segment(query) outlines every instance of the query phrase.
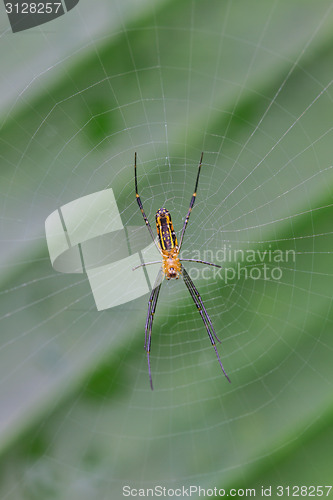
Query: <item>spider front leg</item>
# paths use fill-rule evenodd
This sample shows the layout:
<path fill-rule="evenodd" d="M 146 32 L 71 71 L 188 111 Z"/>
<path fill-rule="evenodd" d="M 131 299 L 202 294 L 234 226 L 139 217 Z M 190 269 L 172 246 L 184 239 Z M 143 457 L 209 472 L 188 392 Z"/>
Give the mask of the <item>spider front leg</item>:
<path fill-rule="evenodd" d="M 179 246 L 179 250 L 181 249 L 186 229 L 190 216 L 192 210 L 196 199 L 197 191 L 199 180 L 201 169 L 203 157 L 203 152 L 202 152 L 198 168 L 197 176 L 194 190 L 190 203 L 189 209 L 185 219 L 181 234 Z"/>
<path fill-rule="evenodd" d="M 135 181 L 135 185 L 136 199 L 146 225 L 153 241 L 159 252 L 160 252 L 160 249 L 157 244 L 154 235 L 148 219 L 144 211 L 142 202 L 140 197 L 138 193 L 137 172 L 137 154 L 135 151 L 134 167 Z"/>

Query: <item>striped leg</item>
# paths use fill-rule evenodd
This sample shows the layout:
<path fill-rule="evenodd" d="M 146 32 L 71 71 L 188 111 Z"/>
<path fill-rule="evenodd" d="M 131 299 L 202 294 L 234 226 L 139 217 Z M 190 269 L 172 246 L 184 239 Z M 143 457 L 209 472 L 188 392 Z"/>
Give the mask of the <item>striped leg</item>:
<path fill-rule="evenodd" d="M 182 273 L 184 281 L 195 304 L 200 314 L 205 326 L 212 345 L 214 349 L 221 368 L 225 376 L 229 382 L 231 382 L 228 376 L 225 371 L 223 366 L 215 344 L 214 337 L 220 342 L 216 334 L 214 329 L 210 318 L 199 293 L 185 269 L 182 266 Z"/>
<path fill-rule="evenodd" d="M 194 259 L 180 259 L 181 262 L 185 261 L 188 262 L 193 262 L 202 264 L 207 265 L 213 266 L 218 268 L 222 268 L 222 266 L 211 263 L 206 261 Z"/>
<path fill-rule="evenodd" d="M 145 222 L 151 236 L 159 252 L 161 252 L 160 249 L 157 244 L 151 227 L 147 217 L 144 211 L 142 203 L 140 197 L 138 193 L 137 178 L 137 155 L 135 151 L 134 172 L 135 170 L 135 189 L 137 202 L 144 219 Z"/>
<path fill-rule="evenodd" d="M 163 274 L 162 267 L 158 273 L 155 281 L 154 286 L 149 299 L 147 317 L 145 327 L 145 347 L 147 354 L 148 366 L 149 376 L 151 388 L 153 390 L 150 362 L 150 356 L 151 338 L 153 321 L 158 299 L 159 294 L 162 282 Z"/>
<path fill-rule="evenodd" d="M 192 196 L 189 209 L 183 225 L 181 236 L 180 238 L 179 249 L 180 250 L 184 236 L 185 232 L 189 219 L 190 215 L 196 199 L 197 190 L 201 168 L 203 157 L 203 152 L 202 152 L 198 168 L 198 170 L 194 192 Z"/>

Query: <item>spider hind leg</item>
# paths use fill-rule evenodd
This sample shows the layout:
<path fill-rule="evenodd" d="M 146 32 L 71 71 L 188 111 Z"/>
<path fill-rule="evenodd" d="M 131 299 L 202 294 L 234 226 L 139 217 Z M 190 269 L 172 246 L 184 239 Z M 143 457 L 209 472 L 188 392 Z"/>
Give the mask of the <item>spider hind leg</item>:
<path fill-rule="evenodd" d="M 186 285 L 193 300 L 200 314 L 207 331 L 209 337 L 214 350 L 223 373 L 229 382 L 231 382 L 224 368 L 215 344 L 214 337 L 220 342 L 221 342 L 218 338 L 213 327 L 211 320 L 201 298 L 201 297 L 193 282 L 184 267 L 182 265 L 182 274 Z"/>
<path fill-rule="evenodd" d="M 149 377 L 151 389 L 153 390 L 152 376 L 151 373 L 150 358 L 151 338 L 153 321 L 158 299 L 159 294 L 162 282 L 163 272 L 162 268 L 160 268 L 155 281 L 154 286 L 149 299 L 147 317 L 145 327 L 145 342 L 144 346 L 147 353 L 147 357 Z"/>

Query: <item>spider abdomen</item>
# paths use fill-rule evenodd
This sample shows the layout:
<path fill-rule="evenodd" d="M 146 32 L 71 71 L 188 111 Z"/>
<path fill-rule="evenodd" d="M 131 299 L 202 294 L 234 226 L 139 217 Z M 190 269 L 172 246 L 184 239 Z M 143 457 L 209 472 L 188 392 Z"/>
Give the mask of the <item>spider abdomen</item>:
<path fill-rule="evenodd" d="M 171 250 L 179 246 L 178 245 L 177 238 L 173 226 L 171 218 L 170 212 L 164 208 L 162 208 L 157 211 L 156 216 L 156 224 L 157 232 L 159 240 L 160 247 L 162 251 L 167 250 Z"/>

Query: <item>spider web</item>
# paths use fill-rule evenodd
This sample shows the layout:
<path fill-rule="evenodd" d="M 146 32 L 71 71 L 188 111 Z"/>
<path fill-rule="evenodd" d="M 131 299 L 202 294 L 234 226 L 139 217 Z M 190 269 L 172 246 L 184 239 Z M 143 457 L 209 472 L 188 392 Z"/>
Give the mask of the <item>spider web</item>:
<path fill-rule="evenodd" d="M 333 460 L 321 448 L 331 442 L 332 372 L 332 104 L 332 2 L 229 2 L 129 2 L 99 2 L 98 9 L 82 2 L 63 18 L 24 34 L 12 35 L 3 27 L 0 45 L 3 54 L 1 207 L 2 262 L 1 321 L 1 382 L 3 482 L 1 498 L 121 499 L 123 487 L 150 488 L 160 485 L 170 490 L 195 485 L 205 488 L 255 488 L 259 497 L 260 485 L 328 484 Z M 222 271 L 188 262 L 184 264 L 197 286 L 222 344 L 217 347 L 232 384 L 225 380 L 197 310 L 182 281 L 163 283 L 154 321 L 151 356 L 154 391 L 150 390 L 146 357 L 143 347 L 148 294 L 99 312 L 86 273 L 60 273 L 52 268 L 44 230 L 45 219 L 54 211 L 85 196 L 112 188 L 124 227 L 146 228 L 134 196 L 133 159 L 137 151 L 139 192 L 152 227 L 157 209 L 164 206 L 170 211 L 178 237 L 190 202 L 201 152 L 204 159 L 195 206 L 183 241 L 184 258 L 204 259 L 223 265 Z M 121 277 L 110 284 L 118 295 Z M 158 272 L 158 265 L 149 267 L 152 275 Z"/>

